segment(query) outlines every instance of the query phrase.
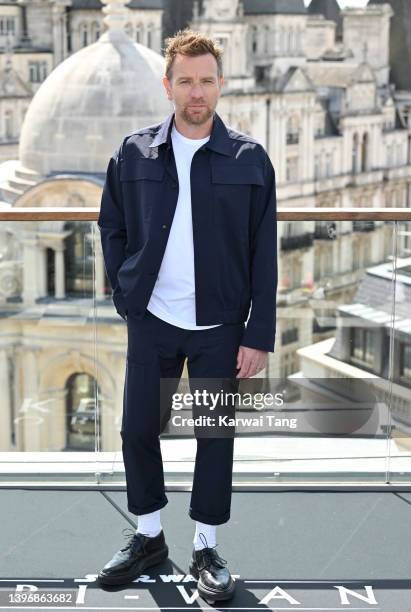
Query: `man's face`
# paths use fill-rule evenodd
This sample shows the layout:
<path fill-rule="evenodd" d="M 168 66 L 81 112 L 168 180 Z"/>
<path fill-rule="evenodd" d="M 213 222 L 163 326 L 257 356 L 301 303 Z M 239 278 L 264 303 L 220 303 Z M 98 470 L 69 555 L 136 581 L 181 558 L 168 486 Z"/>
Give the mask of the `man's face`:
<path fill-rule="evenodd" d="M 171 81 L 166 76 L 162 79 L 167 92 L 168 98 L 174 102 L 176 114 L 186 123 L 192 125 L 202 125 L 212 116 L 218 101 L 224 81 L 223 77 L 218 78 L 218 68 L 217 61 L 211 53 L 193 57 L 177 54 L 172 67 Z"/>

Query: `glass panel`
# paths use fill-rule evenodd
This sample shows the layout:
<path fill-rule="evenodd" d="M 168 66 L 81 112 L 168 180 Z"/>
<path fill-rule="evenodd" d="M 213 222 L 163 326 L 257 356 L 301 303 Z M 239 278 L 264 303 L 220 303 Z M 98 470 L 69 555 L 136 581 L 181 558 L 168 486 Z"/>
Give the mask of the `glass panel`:
<path fill-rule="evenodd" d="M 410 307 L 411 299 L 411 276 L 410 223 L 396 222 L 394 257 L 394 273 L 395 291 L 393 295 L 393 318 L 390 359 L 391 363 L 390 375 L 391 415 L 391 432 L 388 456 L 388 465 L 387 476 L 391 482 L 409 482 L 411 478 L 411 464 L 410 460 L 411 448 L 411 311 Z"/>
<path fill-rule="evenodd" d="M 101 431 L 96 438 L 96 398 L 104 383 L 104 379 L 96 368 L 95 267 L 94 222 L 14 222 L 2 221 L 0 233 L 0 256 L 1 344 L 0 355 L 1 363 L 0 462 L 3 458 L 2 480 L 31 479 L 68 479 L 76 461 L 87 458 L 88 467 L 77 477 L 95 483 L 96 465 L 94 451 L 101 447 Z M 109 291 L 101 273 L 98 273 L 99 297 Z"/>
<path fill-rule="evenodd" d="M 274 392 L 283 395 L 283 404 L 270 409 L 256 404 L 238 410 L 240 417 L 277 415 L 279 421 L 263 419 L 263 426 L 239 425 L 235 442 L 234 482 L 258 483 L 295 481 L 306 482 L 385 481 L 389 451 L 390 403 L 390 333 L 394 305 L 392 260 L 393 224 L 374 221 L 373 226 L 338 220 L 330 222 L 300 221 L 278 222 L 279 280 L 277 302 L 277 351 L 269 354 L 267 370 L 240 385 L 241 395 Z M 72 479 L 125 484 L 120 430 L 122 418 L 127 345 L 127 325 L 114 308 L 102 255 L 100 234 L 95 222 L 3 222 L 0 235 L 2 322 L 1 378 L 2 398 L 0 451 L 4 466 L 2 480 L 16 479 L 62 481 Z M 196 446 L 191 429 L 179 430 L 169 422 L 160 436 L 167 482 L 191 482 Z M 404 411 L 408 409 L 411 345 L 406 342 L 403 328 L 395 327 L 394 391 L 400 380 Z M 402 273 L 397 275 L 396 312 L 405 319 L 407 265 L 405 256 Z M 188 389 L 187 368 L 185 363 L 178 393 Z M 395 408 L 393 438 L 400 430 L 400 411 Z"/>
<path fill-rule="evenodd" d="M 389 392 L 386 375 L 390 325 L 392 313 L 392 283 L 391 260 L 393 224 L 376 221 L 372 224 L 347 221 L 320 223 L 312 221 L 294 222 L 279 222 L 279 283 L 277 301 L 277 336 L 276 353 L 270 353 L 266 371 L 249 380 L 240 382 L 241 397 L 252 394 L 255 401 L 264 394 L 281 394 L 285 403 L 279 408 L 237 406 L 237 413 L 245 420 L 236 428 L 234 482 L 264 483 L 290 481 L 309 482 L 385 481 L 389 409 Z M 173 417 L 182 407 L 171 407 L 169 421 L 160 437 L 167 482 L 190 482 L 195 458 L 196 444 L 191 427 L 178 427 Z M 190 391 L 186 363 L 180 379 L 174 380 L 176 393 L 183 394 Z M 376 296 L 373 288 L 379 274 L 385 289 Z M 113 463 L 113 475 L 100 474 L 108 480 L 119 478 Z M 252 416 L 261 418 L 261 425 L 244 419 Z M 98 347 L 99 363 L 104 362 L 101 342 Z M 117 402 L 120 407 L 121 390 L 117 388 Z M 121 462 L 121 450 L 115 460 Z"/>

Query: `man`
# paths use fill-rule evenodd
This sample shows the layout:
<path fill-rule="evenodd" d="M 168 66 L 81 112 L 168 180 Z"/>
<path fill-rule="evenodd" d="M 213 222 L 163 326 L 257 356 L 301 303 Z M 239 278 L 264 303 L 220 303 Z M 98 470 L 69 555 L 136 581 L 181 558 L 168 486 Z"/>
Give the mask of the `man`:
<path fill-rule="evenodd" d="M 254 376 L 266 366 L 268 352 L 274 351 L 277 272 L 276 251 L 276 201 L 274 169 L 263 146 L 249 136 L 226 127 L 215 110 L 223 84 L 221 49 L 208 36 L 186 29 L 167 40 L 164 88 L 175 109 L 165 122 L 144 128 L 127 136 L 109 162 L 103 193 L 99 221 L 106 271 L 113 289 L 113 300 L 118 313 L 127 321 L 128 345 L 121 438 L 127 485 L 128 510 L 138 516 L 138 527 L 125 548 L 119 550 L 98 575 L 102 584 L 123 584 L 137 578 L 143 570 L 167 558 L 168 551 L 161 525 L 160 510 L 167 504 L 159 437 L 165 422 L 160 416 L 160 380 L 180 379 L 186 357 L 189 379 L 226 377 L 234 381 L 238 390 L 239 379 Z M 207 437 L 198 437 L 189 516 L 196 521 L 190 572 L 198 581 L 198 592 L 210 602 L 232 598 L 234 585 L 230 572 L 216 550 L 216 526 L 229 521 L 232 483 L 233 437 Z"/>

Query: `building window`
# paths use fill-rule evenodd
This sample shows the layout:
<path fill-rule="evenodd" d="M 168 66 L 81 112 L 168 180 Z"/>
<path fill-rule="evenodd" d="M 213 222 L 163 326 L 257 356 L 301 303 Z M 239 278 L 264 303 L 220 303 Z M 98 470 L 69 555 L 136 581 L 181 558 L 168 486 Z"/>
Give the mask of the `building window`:
<path fill-rule="evenodd" d="M 95 42 L 99 39 L 101 32 L 100 24 L 98 22 L 94 22 L 91 24 L 92 38 L 94 42 L 95 40 Z"/>
<path fill-rule="evenodd" d="M 88 298 L 93 296 L 93 253 L 91 235 L 91 228 L 89 223 L 66 222 L 64 226 L 65 231 L 69 230 L 71 232 L 65 239 L 64 259 L 65 281 L 65 291 L 67 297 L 75 297 Z"/>
<path fill-rule="evenodd" d="M 137 43 L 142 43 L 143 29 L 144 29 L 142 24 L 140 23 L 139 23 L 136 28 L 135 38 Z"/>
<path fill-rule="evenodd" d="M 254 67 L 255 75 L 255 79 L 257 84 L 265 83 L 269 80 L 270 70 L 270 66 L 266 66 L 260 65 L 261 66 L 256 66 Z"/>
<path fill-rule="evenodd" d="M 32 83 L 39 83 L 45 80 L 47 76 L 47 62 L 43 61 L 29 61 L 29 81 Z"/>
<path fill-rule="evenodd" d="M 320 281 L 326 276 L 333 276 L 334 271 L 333 249 L 332 244 L 327 245 L 329 246 L 323 245 L 319 249 L 315 251 L 314 264 L 314 281 Z"/>
<path fill-rule="evenodd" d="M 299 288 L 301 287 L 302 275 L 302 263 L 299 258 L 289 257 L 283 264 L 283 271 L 281 280 L 280 284 L 283 291 L 287 291 Z"/>
<path fill-rule="evenodd" d="M 258 37 L 257 28 L 256 26 L 252 26 L 251 33 L 251 47 L 252 53 L 257 53 L 257 45 Z"/>
<path fill-rule="evenodd" d="M 292 319 L 287 322 L 286 328 L 282 332 L 281 338 L 281 342 L 282 346 L 297 342 L 299 337 L 298 320 Z"/>
<path fill-rule="evenodd" d="M 14 17 L 10 17 L 2 16 L 0 18 L 0 36 L 15 35 L 16 27 L 15 21 L 16 21 Z"/>
<path fill-rule="evenodd" d="M 351 349 L 351 356 L 354 361 L 358 361 L 366 365 L 367 367 L 372 368 L 374 364 L 373 339 L 373 334 L 370 330 L 362 328 L 352 328 Z"/>
<path fill-rule="evenodd" d="M 301 54 L 302 50 L 301 43 L 301 35 L 302 31 L 301 28 L 297 28 L 296 33 L 296 50 L 298 54 Z"/>
<path fill-rule="evenodd" d="M 268 54 L 269 52 L 269 45 L 270 29 L 268 25 L 265 25 L 264 30 L 264 53 Z"/>
<path fill-rule="evenodd" d="M 332 152 L 327 152 L 326 155 L 326 177 L 331 177 L 333 172 L 332 156 Z"/>
<path fill-rule="evenodd" d="M 279 28 L 278 31 L 278 53 L 283 56 L 283 52 L 285 44 L 285 32 L 283 28 Z"/>
<path fill-rule="evenodd" d="M 356 241 L 352 243 L 352 269 L 354 270 L 358 270 L 362 268 L 363 266 L 363 251 L 361 245 L 358 241 Z"/>
<path fill-rule="evenodd" d="M 289 29 L 287 32 L 287 55 L 291 55 L 292 53 L 292 44 L 293 34 L 292 29 Z"/>
<path fill-rule="evenodd" d="M 358 159 L 358 136 L 356 133 L 353 138 L 352 147 L 352 172 L 354 175 L 357 171 L 358 165 L 357 161 Z"/>
<path fill-rule="evenodd" d="M 361 145 L 361 171 L 364 172 L 368 169 L 368 151 L 369 147 L 368 142 L 368 134 L 364 132 Z"/>
<path fill-rule="evenodd" d="M 281 379 L 285 379 L 292 374 L 296 373 L 298 370 L 298 357 L 295 352 L 289 352 L 281 356 L 280 375 Z"/>
<path fill-rule="evenodd" d="M 397 146 L 397 165 L 402 165 L 402 146 L 403 145 L 399 144 Z"/>
<path fill-rule="evenodd" d="M 80 25 L 80 43 L 83 48 L 89 44 L 89 39 L 88 24 L 84 23 Z"/>
<path fill-rule="evenodd" d="M 147 46 L 150 48 L 154 47 L 153 46 L 153 32 L 154 26 L 151 24 L 150 23 L 147 29 Z"/>
<path fill-rule="evenodd" d="M 294 116 L 287 119 L 286 140 L 287 144 L 297 144 L 299 141 L 299 130 L 298 119 Z"/>
<path fill-rule="evenodd" d="M 400 365 L 400 377 L 406 379 L 411 382 L 411 344 L 401 344 Z"/>
<path fill-rule="evenodd" d="M 133 27 L 131 23 L 129 22 L 127 22 L 124 28 L 125 31 L 127 35 L 131 38 L 132 38 L 133 34 Z"/>
<path fill-rule="evenodd" d="M 288 182 L 292 182 L 297 180 L 298 176 L 298 158 L 296 157 L 291 157 L 286 159 L 286 181 Z"/>
<path fill-rule="evenodd" d="M 96 392 L 96 381 L 88 373 L 76 372 L 69 377 L 66 383 L 66 440 L 65 451 L 90 451 L 94 450 L 96 442 L 95 438 L 96 420 L 99 416 L 95 400 Z M 101 424 L 98 435 L 101 436 Z"/>
<path fill-rule="evenodd" d="M 393 147 L 390 145 L 388 145 L 387 148 L 387 167 L 391 167 L 393 164 Z"/>
<path fill-rule="evenodd" d="M 315 155 L 314 160 L 314 178 L 317 179 L 320 177 L 320 157 L 319 155 Z"/>
<path fill-rule="evenodd" d="M 8 109 L 5 112 L 5 135 L 6 139 L 10 139 L 13 138 L 14 134 L 13 125 L 13 114 L 12 110 Z"/>

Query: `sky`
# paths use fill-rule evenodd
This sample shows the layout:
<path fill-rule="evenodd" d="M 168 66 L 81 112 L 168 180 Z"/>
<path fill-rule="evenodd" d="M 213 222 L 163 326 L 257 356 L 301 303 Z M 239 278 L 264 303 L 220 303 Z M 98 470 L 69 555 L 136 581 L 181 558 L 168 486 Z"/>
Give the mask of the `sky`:
<path fill-rule="evenodd" d="M 357 7 L 361 7 L 366 6 L 368 0 L 337 0 L 341 8 L 343 8 L 347 6 Z M 311 0 L 304 0 L 306 6 L 309 5 Z"/>

